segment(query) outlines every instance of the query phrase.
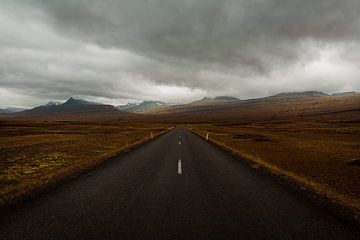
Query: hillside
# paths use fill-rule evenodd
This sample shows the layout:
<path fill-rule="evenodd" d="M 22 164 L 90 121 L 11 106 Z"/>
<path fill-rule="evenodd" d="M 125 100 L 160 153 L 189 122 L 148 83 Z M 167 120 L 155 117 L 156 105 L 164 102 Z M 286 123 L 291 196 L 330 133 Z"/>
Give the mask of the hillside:
<path fill-rule="evenodd" d="M 285 93 L 263 98 L 244 100 L 240 100 L 228 103 L 210 104 L 200 104 L 197 102 L 165 109 L 164 111 L 158 112 L 159 116 L 152 116 L 155 118 L 168 119 L 169 121 L 202 122 L 225 121 L 239 121 L 246 122 L 271 120 L 275 121 L 297 119 L 329 119 L 333 118 L 347 120 L 360 120 L 360 96 L 356 95 L 345 97 L 341 97 L 328 95 L 317 92 L 304 92 L 302 93 Z M 199 102 L 209 102 L 209 99 L 203 99 Z"/>
<path fill-rule="evenodd" d="M 120 105 L 116 108 L 122 111 L 137 113 L 144 113 L 153 112 L 170 107 L 173 105 L 158 101 L 144 101 L 138 104 L 134 103 L 129 103 L 125 105 Z"/>
<path fill-rule="evenodd" d="M 7 109 L 0 109 L 0 114 L 9 113 L 11 113 L 11 111 Z"/>
<path fill-rule="evenodd" d="M 219 97 L 212 98 L 208 97 L 204 97 L 203 99 L 192 102 L 189 104 L 188 105 L 194 106 L 211 105 L 223 104 L 232 103 L 239 101 L 240 101 L 239 99 L 234 97 L 228 96 L 217 96 Z"/>
<path fill-rule="evenodd" d="M 88 102 L 84 100 L 71 98 L 64 103 L 60 104 L 49 104 L 37 107 L 17 113 L 11 115 L 12 118 L 21 119 L 51 120 L 90 120 L 88 121 L 97 120 L 113 120 L 125 118 L 133 116 L 133 114 L 120 111 L 113 106 L 95 103 Z"/>
<path fill-rule="evenodd" d="M 330 95 L 314 91 L 302 92 L 283 93 L 272 96 L 262 98 L 243 100 L 231 97 L 204 98 L 200 100 L 188 104 L 178 105 L 171 105 L 158 101 L 145 101 L 139 104 L 130 104 L 116 107 L 109 105 L 88 102 L 83 100 L 71 98 L 64 103 L 49 104 L 21 112 L 15 113 L 0 113 L 0 118 L 30 119 L 39 120 L 77 120 L 96 121 L 100 120 L 149 121 L 160 121 L 186 123 L 197 122 L 225 122 L 232 121 L 243 122 L 280 121 L 296 119 L 307 119 L 330 120 L 332 119 L 348 121 L 358 121 L 360 118 L 360 95 L 354 92 L 348 93 L 339 93 Z"/>
<path fill-rule="evenodd" d="M 281 93 L 268 97 L 269 98 L 281 98 L 285 99 L 285 98 L 289 99 L 300 98 L 312 98 L 328 96 L 328 95 L 322 92 L 316 91 L 306 91 L 304 92 L 287 92 Z"/>
<path fill-rule="evenodd" d="M 0 113 L 13 113 L 20 112 L 26 110 L 26 108 L 9 107 L 8 107 L 7 108 L 1 109 L 0 108 Z"/>
<path fill-rule="evenodd" d="M 349 97 L 356 96 L 360 96 L 360 93 L 353 91 L 349 92 L 337 93 L 332 94 L 332 96 L 341 97 Z"/>

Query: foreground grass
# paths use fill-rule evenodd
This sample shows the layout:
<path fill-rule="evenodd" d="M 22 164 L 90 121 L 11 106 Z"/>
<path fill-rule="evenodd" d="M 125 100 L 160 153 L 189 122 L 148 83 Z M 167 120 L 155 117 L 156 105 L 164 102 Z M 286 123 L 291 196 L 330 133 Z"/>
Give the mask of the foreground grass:
<path fill-rule="evenodd" d="M 108 124 L 59 122 L 37 123 L 11 122 L 0 122 L 0 204 L 10 201 L 45 184 L 75 173 L 85 168 L 89 168 L 97 164 L 107 158 L 117 154 L 137 144 L 151 139 L 151 132 L 155 136 L 167 130 L 170 126 L 143 124 Z"/>
<path fill-rule="evenodd" d="M 205 137 L 209 132 L 209 139 L 222 146 L 254 162 L 254 167 L 264 166 L 271 170 L 301 182 L 315 191 L 322 193 L 342 204 L 359 212 L 360 208 L 360 186 L 359 182 L 360 178 L 360 123 L 358 122 L 293 122 L 281 123 L 241 124 L 234 123 L 228 124 L 208 124 L 188 125 L 189 128 Z"/>

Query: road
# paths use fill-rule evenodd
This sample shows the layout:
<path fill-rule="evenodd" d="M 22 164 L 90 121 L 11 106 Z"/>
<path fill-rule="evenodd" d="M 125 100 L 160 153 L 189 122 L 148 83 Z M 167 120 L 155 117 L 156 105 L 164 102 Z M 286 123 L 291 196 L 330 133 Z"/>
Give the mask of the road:
<path fill-rule="evenodd" d="M 245 162 L 232 156 L 181 127 L 177 127 L 170 132 L 148 143 L 133 151 L 118 157 L 54 190 L 39 196 L 21 205 L 12 211 L 0 217 L 0 239 L 160 239 L 360 239 L 359 230 L 330 214 L 307 198 L 300 192 L 280 183 L 272 177 L 248 166 Z"/>

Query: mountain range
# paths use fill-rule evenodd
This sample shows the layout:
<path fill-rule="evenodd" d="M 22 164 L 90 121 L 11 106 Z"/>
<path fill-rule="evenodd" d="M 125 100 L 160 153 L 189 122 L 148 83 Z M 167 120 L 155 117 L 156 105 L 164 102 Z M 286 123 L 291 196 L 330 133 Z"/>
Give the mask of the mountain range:
<path fill-rule="evenodd" d="M 15 113 L 11 114 L 11 117 L 19 119 L 30 119 L 53 120 L 85 120 L 89 119 L 94 120 L 109 120 L 127 118 L 132 116 L 132 113 L 127 113 L 120 111 L 113 106 L 104 104 L 94 103 L 79 99 L 75 99 L 71 97 L 65 102 L 61 104 L 51 102 L 45 105 L 40 106 L 20 112 Z"/>
<path fill-rule="evenodd" d="M 257 111 L 252 118 L 262 112 L 265 116 L 272 117 L 292 114 L 298 115 L 318 111 L 325 112 L 334 109 L 346 108 L 347 109 L 360 109 L 360 94 L 356 92 L 352 92 L 338 93 L 330 95 L 316 91 L 308 91 L 306 92 L 296 92 L 280 93 L 272 96 L 261 98 L 242 100 L 229 96 L 222 96 L 211 98 L 207 97 L 187 104 L 170 104 L 159 101 L 144 101 L 140 103 L 131 103 L 115 107 L 111 105 L 89 102 L 81 99 L 69 98 L 65 103 L 53 102 L 27 110 L 19 109 L 15 112 L 8 109 L 4 109 L 0 110 L 0 115 L 2 118 L 25 119 L 48 120 L 117 120 L 142 119 L 146 116 L 156 120 L 157 119 L 165 118 L 177 120 L 185 119 L 190 116 L 193 118 L 205 120 L 210 119 L 228 119 L 251 118 L 251 112 Z"/>
<path fill-rule="evenodd" d="M 143 102 L 136 104 L 138 103 L 129 103 L 125 105 L 121 105 L 117 106 L 117 110 L 118 108 L 121 112 L 122 111 L 137 113 L 147 113 L 152 112 L 169 107 L 173 106 L 173 104 L 170 104 L 159 101 L 143 101 Z"/>
<path fill-rule="evenodd" d="M 188 123 L 198 122 L 201 123 L 227 122 L 241 122 L 245 123 L 261 121 L 287 121 L 295 118 L 300 119 L 308 117 L 324 120 L 323 118 L 329 119 L 331 118 L 342 119 L 345 121 L 360 121 L 360 94 L 355 92 L 330 95 L 320 92 L 312 91 L 306 92 L 296 92 L 282 93 L 267 97 L 253 99 L 239 100 L 233 99 L 221 103 L 215 104 L 213 99 L 206 98 L 189 104 L 175 106 L 157 112 L 156 117 L 160 119 L 166 119 L 171 122 Z"/>
<path fill-rule="evenodd" d="M 212 98 L 208 97 L 204 97 L 203 99 L 192 102 L 188 105 L 196 106 L 197 105 L 212 105 L 232 103 L 235 102 L 239 101 L 241 100 L 235 97 L 227 96 L 217 96 L 219 97 Z"/>
<path fill-rule="evenodd" d="M 8 107 L 4 109 L 0 109 L 0 113 L 13 113 L 20 112 L 26 110 L 26 108 L 20 108 L 12 107 Z"/>

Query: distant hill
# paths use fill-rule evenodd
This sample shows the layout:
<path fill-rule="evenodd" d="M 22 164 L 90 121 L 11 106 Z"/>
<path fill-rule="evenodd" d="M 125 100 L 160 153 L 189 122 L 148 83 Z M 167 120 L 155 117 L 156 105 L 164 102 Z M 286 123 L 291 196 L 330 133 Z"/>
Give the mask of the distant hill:
<path fill-rule="evenodd" d="M 228 96 L 217 96 L 219 97 L 212 98 L 208 97 L 204 97 L 203 99 L 192 102 L 188 105 L 196 106 L 205 105 L 224 104 L 229 103 L 233 103 L 241 100 L 238 100 L 240 99 L 234 97 Z"/>
<path fill-rule="evenodd" d="M 63 103 L 59 102 L 50 101 L 44 106 L 52 106 L 56 105 L 60 105 Z"/>
<path fill-rule="evenodd" d="M 316 91 L 306 91 L 304 92 L 289 92 L 281 93 L 268 97 L 271 98 L 310 98 L 317 97 L 330 96 L 322 92 Z"/>
<path fill-rule="evenodd" d="M 253 99 L 218 102 L 214 99 L 210 98 L 206 98 L 189 104 L 180 105 L 168 108 L 158 112 L 158 116 L 154 116 L 154 118 L 158 117 L 161 122 L 165 120 L 179 122 L 205 122 L 209 123 L 218 122 L 232 122 L 234 121 L 247 123 L 255 121 L 281 121 L 297 118 L 301 119 L 305 118 L 332 119 L 330 118 L 356 121 L 360 120 L 360 95 L 355 95 L 348 97 L 341 97 L 329 95 L 318 91 L 309 91 L 305 92 L 298 92 L 282 93 L 272 96 Z M 345 95 L 347 96 L 350 94 L 340 94 L 341 96 Z"/>
<path fill-rule="evenodd" d="M 20 112 L 26 110 L 26 108 L 21 108 L 11 107 L 7 107 L 9 108 L 1 109 L 0 108 L 0 113 L 13 113 Z"/>
<path fill-rule="evenodd" d="M 132 112 L 134 108 L 135 110 L 136 108 L 139 104 L 137 103 L 128 103 L 124 105 L 120 105 L 116 106 L 117 109 L 123 111 L 127 111 Z"/>
<path fill-rule="evenodd" d="M 221 101 L 226 102 L 239 101 L 239 99 L 235 97 L 229 96 L 217 96 L 216 98 L 215 96 L 215 101 Z"/>
<path fill-rule="evenodd" d="M 65 105 L 69 106 L 73 105 L 75 106 L 82 105 L 104 105 L 102 104 L 87 101 L 80 99 L 76 99 L 72 97 L 70 97 L 66 102 L 61 105 Z"/>
<path fill-rule="evenodd" d="M 7 109 L 0 109 L 0 113 L 10 113 L 12 112 Z"/>
<path fill-rule="evenodd" d="M 173 105 L 158 101 L 145 101 L 139 104 L 129 104 L 116 107 L 97 103 L 92 103 L 84 100 L 71 98 L 63 104 L 49 104 L 20 112 L 16 113 L 0 113 L 1 118 L 10 118 L 44 120 L 82 120 L 93 121 L 97 120 L 152 121 L 163 121 L 184 123 L 189 122 L 219 122 L 240 121 L 245 123 L 255 121 L 269 121 L 288 120 L 291 118 L 308 118 L 309 116 L 320 119 L 330 119 L 329 116 L 346 121 L 360 121 L 360 94 L 354 92 L 338 93 L 330 95 L 316 91 L 308 91 L 306 92 L 294 92 L 282 93 L 272 96 L 261 98 L 242 100 L 233 97 L 223 96 L 212 98 L 207 97 L 189 104 Z"/>
<path fill-rule="evenodd" d="M 134 103 L 131 103 L 124 105 L 117 106 L 117 109 L 128 112 L 139 113 L 145 113 L 157 111 L 173 105 L 169 104 L 159 101 L 144 101 L 138 104 Z"/>
<path fill-rule="evenodd" d="M 360 93 L 353 91 L 349 92 L 337 93 L 332 94 L 332 96 L 341 97 L 347 97 L 356 96 L 360 96 Z"/>
<path fill-rule="evenodd" d="M 14 114 L 12 116 L 16 118 L 37 119 L 66 120 L 101 120 L 120 119 L 124 117 L 128 117 L 132 115 L 129 113 L 122 112 L 115 108 L 114 106 L 94 103 L 79 99 L 75 99 L 71 97 L 65 103 L 59 104 L 49 104 L 37 107 Z"/>
<path fill-rule="evenodd" d="M 118 109 L 124 111 L 136 113 L 156 113 L 166 111 L 169 109 L 185 106 L 194 106 L 211 105 L 233 103 L 241 100 L 238 100 L 240 99 L 234 97 L 228 96 L 217 96 L 219 97 L 212 98 L 206 97 L 200 100 L 192 102 L 193 103 L 182 105 L 165 103 L 160 101 L 143 101 L 143 102 L 139 104 L 131 103 L 124 105 L 117 106 Z"/>

